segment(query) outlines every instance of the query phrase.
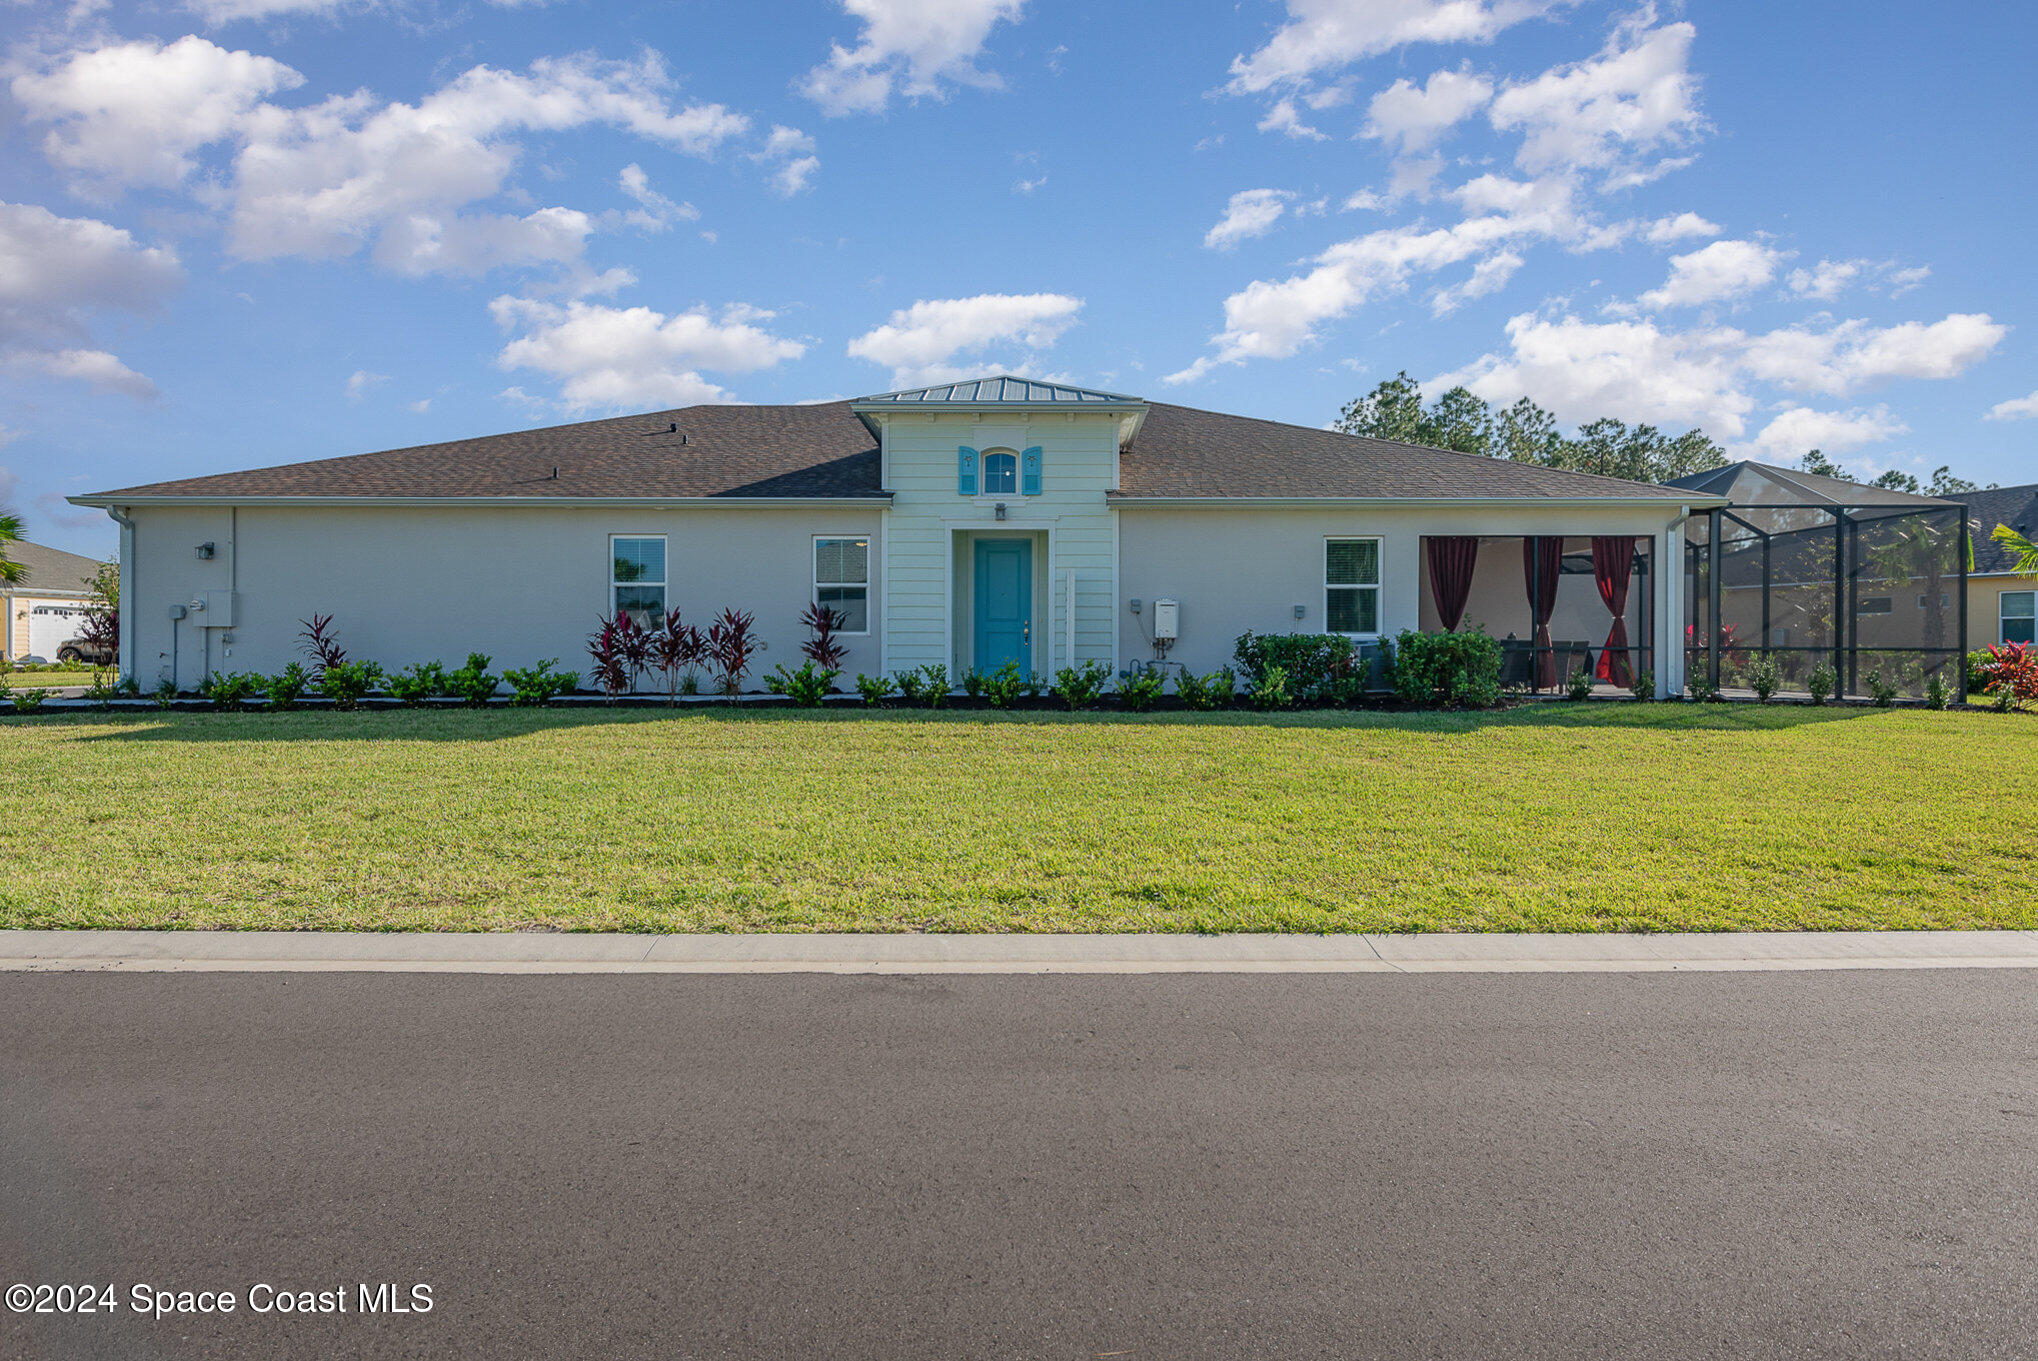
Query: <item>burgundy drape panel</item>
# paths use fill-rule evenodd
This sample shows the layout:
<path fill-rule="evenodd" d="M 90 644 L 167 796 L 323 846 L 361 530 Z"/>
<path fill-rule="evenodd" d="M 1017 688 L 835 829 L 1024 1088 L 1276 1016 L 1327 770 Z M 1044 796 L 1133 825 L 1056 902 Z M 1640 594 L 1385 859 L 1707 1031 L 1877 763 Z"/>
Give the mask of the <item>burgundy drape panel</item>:
<path fill-rule="evenodd" d="M 1632 675 L 1627 652 L 1629 645 L 1625 616 L 1634 558 L 1634 540 L 1628 537 L 1596 536 L 1592 539 L 1594 581 L 1601 597 L 1613 616 L 1613 623 L 1596 668 L 1597 678 L 1624 687 L 1631 684 Z"/>
<path fill-rule="evenodd" d="M 1425 539 L 1432 597 L 1445 631 L 1454 631 L 1461 622 L 1468 599 L 1477 558 L 1478 540 L 1475 536 L 1433 536 Z"/>
<path fill-rule="evenodd" d="M 1563 556 L 1563 538 L 1555 536 L 1523 538 L 1523 558 L 1526 590 L 1532 612 L 1533 626 L 1532 642 L 1536 650 L 1536 684 L 1539 689 L 1554 689 L 1557 684 L 1557 664 L 1553 653 L 1549 623 L 1555 604 Z"/>

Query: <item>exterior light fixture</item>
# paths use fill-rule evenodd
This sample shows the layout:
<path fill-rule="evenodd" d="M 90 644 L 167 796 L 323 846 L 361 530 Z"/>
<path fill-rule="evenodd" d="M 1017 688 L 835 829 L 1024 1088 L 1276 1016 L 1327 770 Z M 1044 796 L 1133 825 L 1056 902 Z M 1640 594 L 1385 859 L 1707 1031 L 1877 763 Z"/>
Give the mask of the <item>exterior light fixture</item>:
<path fill-rule="evenodd" d="M 215 555 L 215 544 L 211 542 L 205 542 L 196 546 L 195 555 L 198 560 L 212 560 Z"/>
<path fill-rule="evenodd" d="M 1007 517 L 1007 507 L 1005 503 L 1001 502 L 995 504 L 994 513 L 995 520 L 1000 521 L 1005 521 Z"/>

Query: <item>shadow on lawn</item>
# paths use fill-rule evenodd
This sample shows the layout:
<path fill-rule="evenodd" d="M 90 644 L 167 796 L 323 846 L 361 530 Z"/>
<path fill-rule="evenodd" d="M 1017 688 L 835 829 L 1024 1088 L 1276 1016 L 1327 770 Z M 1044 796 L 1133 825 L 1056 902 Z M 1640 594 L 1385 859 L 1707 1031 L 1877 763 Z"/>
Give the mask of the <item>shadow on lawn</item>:
<path fill-rule="evenodd" d="M 83 742 L 170 743 L 346 741 L 487 742 L 570 728 L 696 723 L 754 725 L 887 723 L 905 729 L 926 725 L 1111 726 L 1403 731 L 1451 735 L 1509 728 L 1648 730 L 1687 732 L 1760 733 L 1867 718 L 1875 711 L 1864 706 L 1638 704 L 1627 702 L 1543 702 L 1489 712 L 1416 712 L 1385 709 L 1275 712 L 1158 710 L 1141 713 L 1107 710 L 1071 712 L 1049 709 L 869 709 L 850 704 L 811 710 L 784 707 L 700 705 L 689 708 L 584 706 L 540 709 L 371 709 L 347 713 L 327 711 L 144 714 L 136 713 L 53 715 L 42 721 L 64 726 L 110 725 L 110 729 L 81 736 Z"/>

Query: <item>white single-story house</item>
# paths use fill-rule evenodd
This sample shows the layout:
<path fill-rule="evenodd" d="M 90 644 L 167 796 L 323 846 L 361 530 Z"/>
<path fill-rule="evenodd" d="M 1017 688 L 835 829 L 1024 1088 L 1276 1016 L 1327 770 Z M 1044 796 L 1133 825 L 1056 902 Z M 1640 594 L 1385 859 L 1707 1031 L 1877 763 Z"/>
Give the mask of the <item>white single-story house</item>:
<path fill-rule="evenodd" d="M 703 626 L 725 606 L 752 612 L 768 647 L 759 669 L 800 662 L 805 607 L 822 602 L 846 616 L 847 675 L 945 664 L 952 676 L 1013 661 L 1036 675 L 1096 659 L 1121 671 L 1158 660 L 1204 672 L 1229 664 L 1240 632 L 1340 632 L 1366 643 L 1404 629 L 1479 624 L 1512 641 L 1526 676 L 1601 655 L 1601 677 L 1622 684 L 1630 657 L 1664 695 L 1682 691 L 1684 518 L 1721 497 L 1159 403 L 1109 391 L 1003 376 L 812 405 L 695 407 L 126 488 L 71 499 L 106 509 L 121 528 L 123 675 L 192 688 L 213 670 L 274 672 L 299 655 L 301 620 L 328 613 L 346 650 L 389 667 L 487 652 L 501 668 L 553 657 L 584 672 L 586 638 L 611 610 L 671 611 Z"/>
<path fill-rule="evenodd" d="M 24 569 L 17 583 L 0 582 L 0 607 L 8 624 L 0 633 L 0 660 L 13 661 L 34 658 L 54 663 L 82 631 L 92 596 L 92 579 L 102 565 L 90 558 L 26 541 L 6 545 L 6 556 Z"/>

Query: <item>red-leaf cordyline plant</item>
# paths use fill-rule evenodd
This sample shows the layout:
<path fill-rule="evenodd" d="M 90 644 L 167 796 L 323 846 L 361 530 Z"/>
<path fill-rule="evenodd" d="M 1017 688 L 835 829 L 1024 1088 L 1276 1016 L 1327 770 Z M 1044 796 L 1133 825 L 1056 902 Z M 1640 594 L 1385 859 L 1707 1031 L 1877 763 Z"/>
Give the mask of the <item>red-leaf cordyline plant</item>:
<path fill-rule="evenodd" d="M 1985 691 L 2012 706 L 2038 699 L 2038 649 L 2026 643 L 2005 643 L 1987 648 L 1989 660 L 1978 667 Z"/>
<path fill-rule="evenodd" d="M 824 669 L 839 671 L 846 657 L 848 647 L 835 635 L 845 621 L 845 616 L 829 607 L 812 602 L 800 620 L 810 631 L 812 635 L 802 648 L 804 656 Z"/>
<path fill-rule="evenodd" d="M 679 687 L 679 677 L 682 672 L 691 680 L 704 658 L 707 646 L 705 637 L 697 627 L 683 624 L 680 610 L 674 609 L 667 614 L 661 626 L 651 634 L 651 658 L 653 666 L 664 673 L 667 681 L 669 698 L 675 705 Z"/>
<path fill-rule="evenodd" d="M 321 681 L 327 668 L 341 666 L 347 661 L 347 655 L 337 642 L 332 628 L 333 615 L 315 613 L 310 619 L 298 621 L 304 626 L 300 636 L 303 640 L 301 649 L 313 662 L 313 681 Z"/>
<path fill-rule="evenodd" d="M 588 651 L 592 662 L 590 677 L 603 691 L 611 702 L 630 689 L 634 679 L 628 659 L 625 637 L 636 626 L 625 611 L 618 611 L 612 618 L 598 618 L 599 629 L 588 640 Z"/>
<path fill-rule="evenodd" d="M 707 635 L 707 655 L 721 673 L 721 693 L 732 696 L 740 693 L 742 680 L 748 674 L 752 658 L 764 649 L 764 642 L 753 633 L 754 616 L 750 613 L 726 608 L 709 628 Z"/>

